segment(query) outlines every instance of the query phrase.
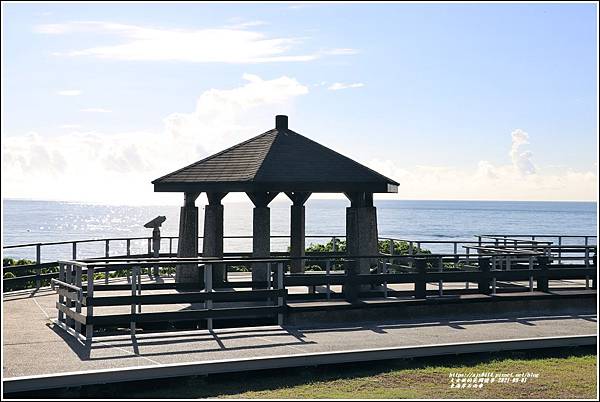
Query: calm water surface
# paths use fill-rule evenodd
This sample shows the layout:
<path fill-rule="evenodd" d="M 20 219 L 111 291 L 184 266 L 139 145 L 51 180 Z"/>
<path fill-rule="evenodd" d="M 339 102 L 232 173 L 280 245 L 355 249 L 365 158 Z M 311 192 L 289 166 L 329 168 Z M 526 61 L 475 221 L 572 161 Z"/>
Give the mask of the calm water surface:
<path fill-rule="evenodd" d="M 472 239 L 475 234 L 539 234 L 596 235 L 597 204 L 590 202 L 500 202 L 464 201 L 395 201 L 376 201 L 380 236 L 425 240 Z M 136 207 L 41 201 L 4 200 L 3 221 L 3 245 L 99 238 L 151 236 L 151 231 L 142 225 L 158 215 L 164 215 L 168 218 L 161 229 L 164 236 L 178 236 L 179 206 L 150 206 Z M 318 235 L 343 235 L 345 231 L 345 208 L 350 204 L 343 200 L 309 200 L 306 205 L 306 233 Z M 252 205 L 248 203 L 225 203 L 225 235 L 252 235 Z M 289 203 L 274 201 L 271 205 L 271 234 L 276 235 L 289 235 Z M 43 247 L 42 260 L 52 260 L 71 257 L 71 245 Z M 79 246 L 79 256 L 97 256 L 104 252 L 104 244 L 99 242 Z M 241 250 L 251 251 L 251 240 L 225 240 L 225 251 Z M 35 247 L 21 249 L 9 249 L 2 251 L 5 256 L 34 258 Z M 133 252 L 143 252 L 148 247 L 143 240 L 132 244 Z M 111 246 L 111 252 L 124 252 L 126 242 L 113 242 Z M 273 240 L 272 250 L 283 250 L 287 245 L 287 240 Z M 431 246 L 434 251 L 451 251 L 441 246 Z M 322 241 L 326 239 L 308 239 L 307 244 L 311 241 Z M 162 244 L 163 250 L 169 246 L 167 242 Z M 203 225 L 201 212 L 200 225 Z"/>

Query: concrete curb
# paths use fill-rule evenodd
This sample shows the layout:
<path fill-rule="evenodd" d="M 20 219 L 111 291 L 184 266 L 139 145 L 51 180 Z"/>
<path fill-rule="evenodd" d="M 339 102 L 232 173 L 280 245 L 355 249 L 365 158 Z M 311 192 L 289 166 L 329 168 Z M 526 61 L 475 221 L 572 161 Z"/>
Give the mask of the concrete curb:
<path fill-rule="evenodd" d="M 582 346 L 597 345 L 597 335 L 593 335 L 582 335 L 493 340 L 489 341 L 466 342 L 370 349 L 312 353 L 240 359 L 230 359 L 170 364 L 114 369 L 59 373 L 55 374 L 5 378 L 3 382 L 3 394 L 46 389 L 165 378 L 271 369 L 371 361 L 475 353 Z"/>

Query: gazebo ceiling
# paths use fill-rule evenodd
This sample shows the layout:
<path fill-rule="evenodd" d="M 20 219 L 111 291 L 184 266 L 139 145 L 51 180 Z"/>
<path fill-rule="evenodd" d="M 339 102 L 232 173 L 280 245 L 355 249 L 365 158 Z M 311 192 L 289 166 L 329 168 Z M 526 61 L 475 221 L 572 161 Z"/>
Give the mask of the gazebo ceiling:
<path fill-rule="evenodd" d="M 357 192 L 396 193 L 400 184 L 354 161 L 287 128 L 287 116 L 276 116 L 276 128 L 152 181 L 155 192 L 261 192 L 265 191 L 288 192 Z"/>

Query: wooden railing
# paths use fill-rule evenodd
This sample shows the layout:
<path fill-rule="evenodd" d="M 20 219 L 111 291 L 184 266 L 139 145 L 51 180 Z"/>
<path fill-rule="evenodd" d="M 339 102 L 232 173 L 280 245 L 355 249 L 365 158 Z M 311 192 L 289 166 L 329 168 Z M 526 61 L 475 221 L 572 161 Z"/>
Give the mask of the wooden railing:
<path fill-rule="evenodd" d="M 283 324 L 287 300 L 306 295 L 289 292 L 291 287 L 308 287 L 308 297 L 326 299 L 343 297 L 354 303 L 357 299 L 405 296 L 416 299 L 445 296 L 445 292 L 456 294 L 478 293 L 491 295 L 515 289 L 498 286 L 500 282 L 519 286 L 521 291 L 551 291 L 551 280 L 585 280 L 585 289 L 597 289 L 597 265 L 583 266 L 552 266 L 548 256 L 542 252 L 520 253 L 498 253 L 491 255 L 437 254 L 418 256 L 373 255 L 334 257 L 324 255 L 300 258 L 309 261 L 322 261 L 328 267 L 325 271 L 286 275 L 285 268 L 294 258 L 268 258 L 262 259 L 244 258 L 138 258 L 73 261 L 59 261 L 60 270 L 58 279 L 52 279 L 52 288 L 58 292 L 58 315 L 57 324 L 82 340 L 90 342 L 94 333 L 94 327 L 118 326 L 127 325 L 133 333 L 137 323 L 191 321 L 205 322 L 208 329 L 213 329 L 213 319 L 227 319 L 245 317 L 276 317 L 279 325 Z M 153 280 L 142 282 L 142 271 L 146 270 L 148 275 L 152 275 L 152 266 L 187 264 L 196 265 L 202 272 L 204 285 Z M 265 263 L 269 268 L 265 282 L 237 281 L 218 284 L 213 281 L 214 264 L 251 266 L 256 263 Z M 107 284 L 95 281 L 95 274 L 113 272 L 118 270 L 125 271 L 130 280 Z M 130 314 L 95 314 L 94 306 L 130 306 Z M 377 260 L 369 273 L 358 273 L 354 267 L 360 259 Z M 171 305 L 177 310 L 162 312 L 146 312 L 144 307 L 152 304 Z M 184 293 L 142 294 L 149 290 L 184 290 Z M 180 303 L 202 303 L 201 308 L 181 309 Z M 389 285 L 410 283 L 409 290 L 393 290 Z M 443 289 L 447 284 L 465 283 L 465 288 Z M 239 305 L 251 301 L 263 302 L 257 306 Z M 438 284 L 437 291 L 427 289 L 427 284 Z M 317 286 L 325 286 L 326 292 L 314 292 Z M 239 304 L 232 306 L 215 306 L 214 303 Z M 333 286 L 342 287 L 342 291 L 332 291 Z M 106 291 L 112 292 L 109 296 L 101 296 Z M 476 284 L 475 288 L 469 289 L 469 284 Z M 129 293 L 119 295 L 118 290 Z"/>
<path fill-rule="evenodd" d="M 56 306 L 58 313 L 56 324 L 87 343 L 91 342 L 94 332 L 94 326 L 117 326 L 126 324 L 134 334 L 137 323 L 206 320 L 208 329 L 213 330 L 213 319 L 224 319 L 234 317 L 252 317 L 275 316 L 279 325 L 283 324 L 284 301 L 287 293 L 283 281 L 283 260 L 269 259 L 247 259 L 243 263 L 267 263 L 276 265 L 276 282 L 269 281 L 266 289 L 239 291 L 214 291 L 212 284 L 212 266 L 214 259 L 193 258 L 189 259 L 174 258 L 141 260 L 127 263 L 101 262 L 94 263 L 75 261 L 59 261 L 60 270 L 58 279 L 51 279 L 52 288 L 59 294 Z M 190 263 L 203 265 L 204 281 L 204 288 L 195 290 L 194 286 L 172 283 L 157 283 L 143 284 L 141 273 L 143 268 L 149 268 L 160 263 Z M 111 284 L 99 285 L 94 282 L 95 272 L 107 272 L 117 269 L 127 269 L 130 284 Z M 182 303 L 199 303 L 203 303 L 203 308 L 190 310 L 142 313 L 142 306 L 155 304 L 176 306 Z M 102 306 L 130 306 L 130 314 L 112 314 L 94 315 L 94 308 Z M 271 304 L 266 306 L 242 306 L 219 308 L 214 308 L 213 303 L 236 303 L 250 301 L 265 301 Z M 186 289 L 186 293 L 154 294 L 143 295 L 142 290 Z M 98 297 L 99 291 L 131 290 L 130 295 L 115 295 Z M 228 260 L 229 264 L 243 261 Z"/>

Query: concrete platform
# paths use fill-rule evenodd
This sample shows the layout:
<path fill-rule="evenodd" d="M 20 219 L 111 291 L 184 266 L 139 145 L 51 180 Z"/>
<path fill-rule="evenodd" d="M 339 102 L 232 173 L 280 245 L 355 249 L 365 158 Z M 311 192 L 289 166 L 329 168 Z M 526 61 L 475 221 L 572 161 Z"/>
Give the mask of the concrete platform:
<path fill-rule="evenodd" d="M 3 372 L 5 392 L 50 387 L 149 378 L 299 365 L 357 361 L 423 355 L 499 350 L 595 343 L 597 330 L 595 309 L 574 309 L 567 305 L 537 314 L 526 314 L 516 311 L 482 311 L 476 314 L 464 311 L 455 304 L 450 317 L 433 319 L 424 317 L 387 320 L 380 318 L 349 324 L 272 326 L 152 333 L 139 332 L 134 335 L 95 336 L 91 347 L 87 347 L 55 325 L 57 295 L 49 289 L 26 291 L 3 295 Z M 331 300 L 331 308 L 335 310 L 345 302 Z M 168 307 L 154 306 L 159 310 Z M 188 308 L 184 305 L 175 308 Z"/>

